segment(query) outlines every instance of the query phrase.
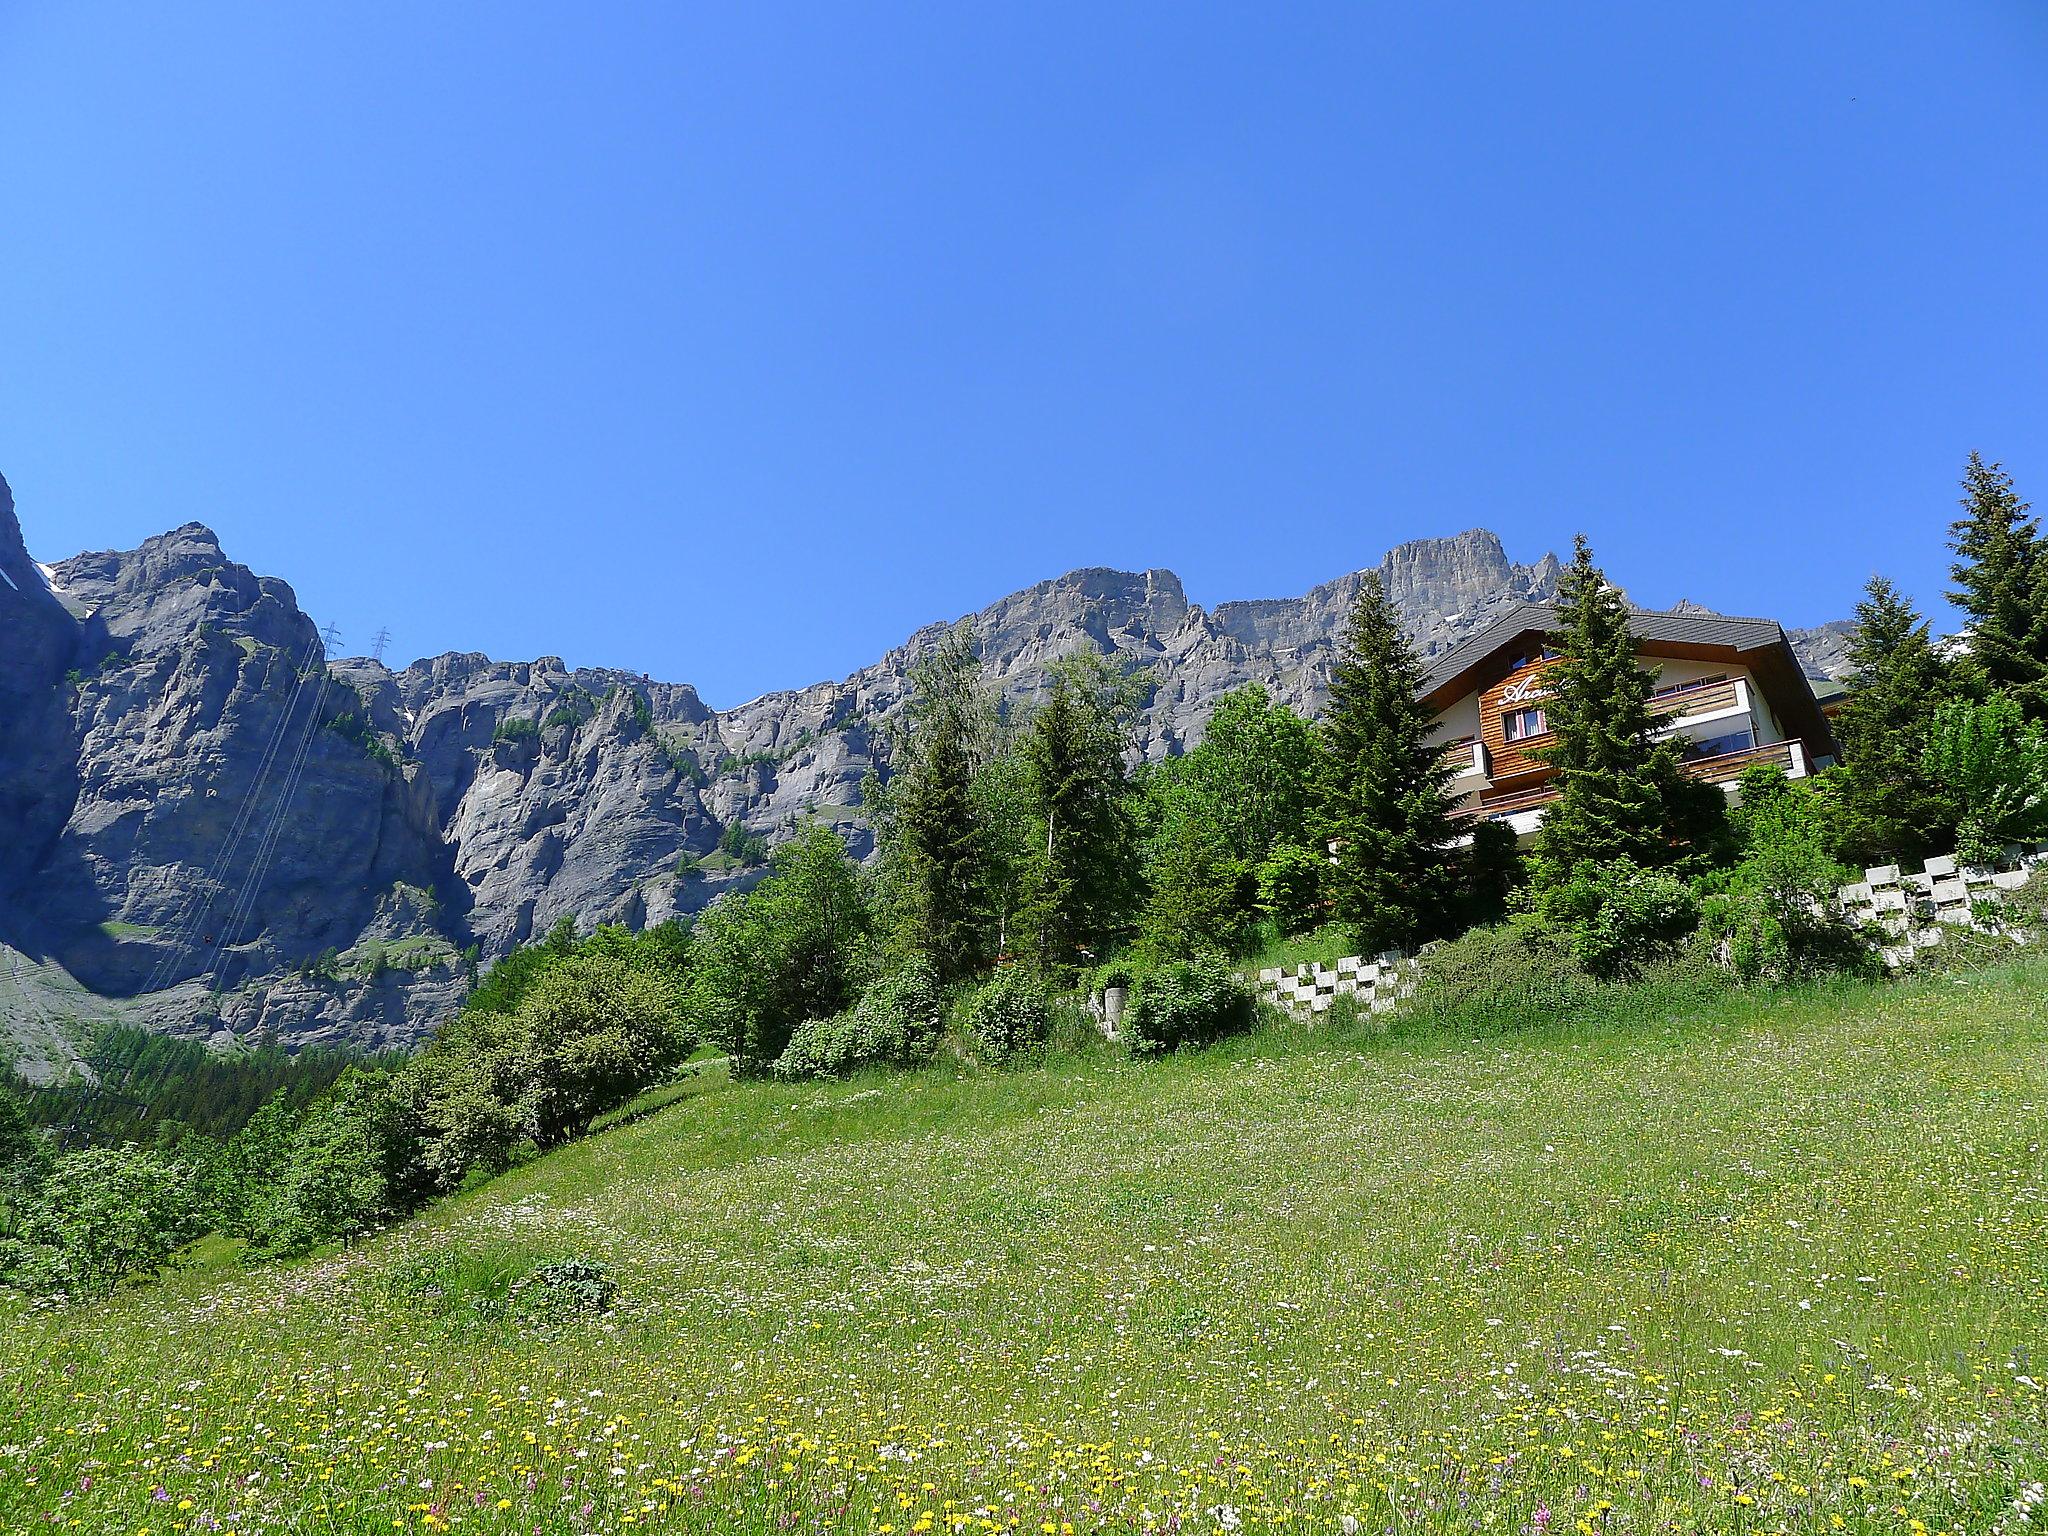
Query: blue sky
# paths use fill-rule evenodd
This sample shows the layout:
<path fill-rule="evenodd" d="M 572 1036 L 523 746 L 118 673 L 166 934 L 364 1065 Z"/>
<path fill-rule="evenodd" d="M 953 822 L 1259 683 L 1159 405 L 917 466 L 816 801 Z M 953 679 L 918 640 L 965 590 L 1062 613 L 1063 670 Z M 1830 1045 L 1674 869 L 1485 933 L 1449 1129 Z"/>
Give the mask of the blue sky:
<path fill-rule="evenodd" d="M 1874 568 L 1938 603 L 1958 468 L 1972 447 L 1999 458 L 2048 506 L 2048 14 L 2039 0 L 1685 5 L 931 5 L 111 4 L 14 0 L 0 8 L 0 460 L 39 558 L 118 545 L 195 518 L 357 645 L 388 624 L 398 659 L 456 648 L 629 667 L 697 684 L 715 705 L 850 671 L 918 627 L 1078 565 L 1171 566 L 1197 602 L 1297 593 L 1410 538 L 1492 526 L 1526 560 L 1587 530 L 1610 573 L 1646 602 L 1691 599 L 1804 624 L 1844 614 Z"/>

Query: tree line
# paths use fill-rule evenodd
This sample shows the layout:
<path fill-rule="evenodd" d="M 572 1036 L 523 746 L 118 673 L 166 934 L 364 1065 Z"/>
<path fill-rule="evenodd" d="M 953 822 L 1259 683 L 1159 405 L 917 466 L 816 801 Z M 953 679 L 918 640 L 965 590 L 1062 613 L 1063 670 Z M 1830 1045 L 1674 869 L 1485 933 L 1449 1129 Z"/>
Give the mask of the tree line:
<path fill-rule="evenodd" d="M 1129 992 L 1125 1036 L 1140 1053 L 1213 1040 L 1253 1017 L 1238 965 L 1267 945 L 1314 930 L 1365 955 L 1450 940 L 1439 975 L 1561 974 L 1611 982 L 1684 952 L 1742 979 L 1780 979 L 1871 963 L 1868 937 L 1849 929 L 1831 899 L 1854 865 L 1949 850 L 1988 862 L 2008 843 L 2048 834 L 2048 556 L 2036 521 L 2000 467 L 1971 457 L 1950 538 L 1963 634 L 1945 644 L 1890 582 L 1874 577 L 1858 610 L 1839 764 L 1797 782 L 1768 767 L 1744 775 L 1739 804 L 1685 773 L 1680 743 L 1662 737 L 1624 601 L 1580 538 L 1559 585 L 1544 748 L 1558 793 L 1526 851 L 1502 822 L 1459 817 L 1430 710 L 1417 698 L 1424 670 L 1376 576 L 1365 574 L 1348 616 L 1320 719 L 1303 719 L 1254 684 L 1220 699 L 1199 746 L 1160 763 L 1137 763 L 1135 726 L 1151 682 L 1092 653 L 1059 661 L 1036 702 L 1009 700 L 985 684 L 971 631 L 953 630 L 919 660 L 886 768 L 863 785 L 878 856 L 863 867 L 828 826 L 805 826 L 772 850 L 760 884 L 722 897 L 691 923 L 578 935 L 572 919 L 497 963 L 414 1058 L 350 1066 L 314 1097 L 279 1091 L 233 1134 L 57 1154 L 0 1094 L 0 1275 L 37 1289 L 86 1293 L 160 1262 L 198 1230 L 227 1231 L 261 1259 L 346 1241 L 568 1139 L 708 1050 L 739 1072 L 796 1078 L 925 1061 L 946 1050 L 990 1061 L 1094 1028 L 1079 1000 L 1111 986 Z"/>

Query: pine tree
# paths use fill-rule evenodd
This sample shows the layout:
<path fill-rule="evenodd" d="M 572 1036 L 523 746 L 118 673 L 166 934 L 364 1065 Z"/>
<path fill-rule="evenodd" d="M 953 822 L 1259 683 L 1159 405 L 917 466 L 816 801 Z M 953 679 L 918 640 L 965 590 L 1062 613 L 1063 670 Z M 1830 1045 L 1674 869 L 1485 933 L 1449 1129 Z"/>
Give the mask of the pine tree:
<path fill-rule="evenodd" d="M 978 686 L 979 664 L 970 634 L 964 627 L 949 634 L 913 672 L 905 749 L 887 791 L 892 846 L 884 856 L 895 859 L 908 949 L 925 957 L 943 982 L 951 982 L 974 972 L 987 960 L 993 925 L 988 900 L 988 848 L 975 797 L 975 776 L 988 729 L 988 709 Z"/>
<path fill-rule="evenodd" d="M 1926 749 L 1936 714 L 1953 691 L 1947 668 L 1931 641 L 1928 627 L 1909 599 L 1884 577 L 1872 577 L 1856 610 L 1857 626 L 1851 648 L 1850 694 L 1834 725 L 1844 764 L 1836 778 L 1843 830 L 1843 856 L 1853 862 L 1917 861 L 1946 850 L 1959 816 L 1951 795 L 1928 774 Z"/>
<path fill-rule="evenodd" d="M 1575 557 L 1559 581 L 1558 661 L 1542 675 L 1551 696 L 1544 705 L 1555 743 L 1540 755 L 1555 771 L 1559 798 L 1547 808 L 1538 836 L 1532 875 L 1538 887 L 1561 885 L 1581 865 L 1625 860 L 1647 869 L 1676 863 L 1702 851 L 1723 820 L 1721 791 L 1685 776 L 1676 744 L 1655 741 L 1656 720 L 1649 705 L 1654 680 L 1639 664 L 1626 603 L 1594 564 L 1588 543 L 1582 535 L 1575 540 Z"/>
<path fill-rule="evenodd" d="M 1948 597 L 1969 616 L 1966 674 L 1980 689 L 2009 691 L 2033 719 L 2048 717 L 2048 563 L 2037 523 L 1999 463 L 1987 464 L 1973 451 L 1966 465 L 1961 503 L 1965 515 L 1951 525 L 1951 547 L 1958 558 L 1950 570 L 1957 587 Z"/>
<path fill-rule="evenodd" d="M 1036 838 L 1021 921 L 1041 970 L 1056 976 L 1103 954 L 1127 924 L 1135 892 L 1135 827 L 1129 806 L 1130 786 L 1125 767 L 1133 693 L 1132 681 L 1117 674 L 1098 656 L 1083 653 L 1055 666 L 1046 698 L 1025 732 L 1021 749 Z"/>
<path fill-rule="evenodd" d="M 1324 832 L 1336 858 L 1333 883 L 1337 916 L 1364 953 L 1406 947 L 1443 933 L 1453 924 L 1458 882 L 1457 832 L 1441 749 L 1430 742 L 1434 716 L 1418 698 L 1422 669 L 1376 573 L 1367 573 L 1352 605 L 1340 656 L 1332 672 L 1329 703 L 1322 722 Z"/>

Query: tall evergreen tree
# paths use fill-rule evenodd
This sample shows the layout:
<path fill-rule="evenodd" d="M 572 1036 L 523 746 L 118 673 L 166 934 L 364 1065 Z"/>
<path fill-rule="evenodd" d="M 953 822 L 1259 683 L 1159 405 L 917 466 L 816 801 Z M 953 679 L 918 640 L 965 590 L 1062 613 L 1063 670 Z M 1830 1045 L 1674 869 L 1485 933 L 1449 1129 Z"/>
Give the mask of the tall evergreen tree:
<path fill-rule="evenodd" d="M 1932 643 L 1928 627 L 1909 599 L 1884 577 L 1872 577 L 1856 610 L 1857 626 L 1849 655 L 1853 667 L 1848 698 L 1834 725 L 1844 765 L 1836 777 L 1843 830 L 1842 856 L 1853 862 L 1916 861 L 1946 850 L 1960 814 L 1951 794 L 1931 776 L 1926 762 L 1930 732 L 1940 707 L 1953 691 L 1947 667 Z"/>
<path fill-rule="evenodd" d="M 1951 572 L 1957 587 L 1948 597 L 1969 616 L 1967 658 L 1962 665 L 1966 676 L 1980 687 L 2010 692 L 2033 719 L 2048 717 L 2048 562 L 2038 524 L 1999 463 L 1986 463 L 1972 451 L 1963 478 L 1962 516 L 1951 525 L 1951 546 L 1957 558 Z"/>
<path fill-rule="evenodd" d="M 915 668 L 903 750 L 887 789 L 889 845 L 883 856 L 893 862 L 907 947 L 927 959 L 943 982 L 973 973 L 985 962 L 992 937 L 987 838 L 975 794 L 975 776 L 989 729 L 989 710 L 979 685 L 979 663 L 970 633 L 964 626 L 952 632 Z"/>
<path fill-rule="evenodd" d="M 1562 884 L 1577 866 L 1625 860 L 1646 868 L 1673 864 L 1704 850 L 1724 820 L 1721 791 L 1685 776 L 1677 743 L 1655 740 L 1656 720 L 1649 705 L 1654 679 L 1639 663 L 1626 603 L 1594 563 L 1586 538 L 1576 538 L 1574 560 L 1559 579 L 1558 660 L 1542 676 L 1550 695 L 1544 707 L 1555 741 L 1541 756 L 1554 769 L 1560 797 L 1547 808 L 1538 836 L 1532 873 L 1538 887 Z"/>
<path fill-rule="evenodd" d="M 1082 653 L 1055 666 L 1047 695 L 1024 734 L 1021 750 L 1037 839 L 1021 921 L 1039 965 L 1049 974 L 1060 974 L 1101 954 L 1128 923 L 1135 886 L 1135 827 L 1129 803 L 1130 786 L 1125 764 L 1134 699 L 1133 684 L 1097 655 Z"/>
<path fill-rule="evenodd" d="M 1409 946 L 1444 932 L 1454 921 L 1459 867 L 1448 770 L 1430 738 L 1434 717 L 1418 697 L 1423 671 L 1376 573 L 1367 573 L 1352 606 L 1322 725 L 1324 830 L 1336 858 L 1333 883 L 1337 916 L 1364 953 Z"/>

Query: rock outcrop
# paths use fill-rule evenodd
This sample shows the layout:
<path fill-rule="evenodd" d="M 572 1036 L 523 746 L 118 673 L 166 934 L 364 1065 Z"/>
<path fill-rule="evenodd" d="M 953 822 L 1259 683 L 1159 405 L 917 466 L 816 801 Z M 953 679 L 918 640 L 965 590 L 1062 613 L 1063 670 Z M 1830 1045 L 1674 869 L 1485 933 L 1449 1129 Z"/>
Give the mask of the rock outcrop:
<path fill-rule="evenodd" d="M 44 570 L 30 561 L 2 483 L 0 490 L 0 938 L 46 974 L 68 973 L 111 1015 L 186 1034 L 403 1044 L 416 1040 L 463 995 L 471 970 L 570 916 L 581 924 L 661 922 L 758 877 L 720 849 L 735 826 L 775 842 L 812 815 L 833 823 L 861 857 L 873 848 L 859 808 L 862 776 L 883 766 L 914 662 L 948 627 L 936 624 L 846 680 L 766 695 L 729 711 L 711 710 L 692 688 L 622 672 L 449 653 L 394 671 L 368 659 L 331 659 L 288 585 L 233 563 L 205 527 L 188 524 L 128 552 L 83 554 Z M 1252 681 L 1305 712 L 1319 708 L 1358 572 L 1289 599 L 1195 606 L 1171 571 L 1080 570 L 1010 595 L 970 618 L 991 684 L 1022 700 L 1038 692 L 1058 658 L 1088 648 L 1144 668 L 1152 685 L 1137 748 L 1155 760 L 1195 745 L 1219 696 Z M 1425 655 L 1455 644 L 1508 605 L 1554 593 L 1557 559 L 1515 564 L 1493 534 L 1477 530 L 1397 547 L 1378 568 Z"/>

